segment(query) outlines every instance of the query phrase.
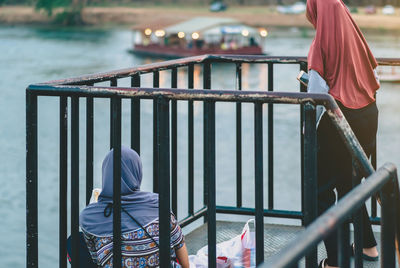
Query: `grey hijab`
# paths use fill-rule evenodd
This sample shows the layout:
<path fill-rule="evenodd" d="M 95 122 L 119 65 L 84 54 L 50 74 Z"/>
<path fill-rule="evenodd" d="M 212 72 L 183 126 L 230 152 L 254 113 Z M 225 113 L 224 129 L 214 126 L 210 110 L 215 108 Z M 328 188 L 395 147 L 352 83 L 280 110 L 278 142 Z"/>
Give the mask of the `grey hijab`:
<path fill-rule="evenodd" d="M 121 206 L 130 214 L 143 226 L 159 218 L 158 217 L 158 194 L 140 191 L 140 187 L 142 179 L 142 164 L 139 155 L 133 150 L 126 146 L 122 146 L 121 151 Z M 107 218 L 105 215 L 105 208 L 113 201 L 113 149 L 106 156 L 103 162 L 102 169 L 102 190 L 97 203 L 92 203 L 85 208 L 80 215 L 80 227 L 90 234 L 97 236 L 112 236 L 113 232 L 113 219 L 112 212 Z M 141 227 L 131 219 L 126 213 L 121 212 L 121 221 L 122 233 L 130 232 Z"/>

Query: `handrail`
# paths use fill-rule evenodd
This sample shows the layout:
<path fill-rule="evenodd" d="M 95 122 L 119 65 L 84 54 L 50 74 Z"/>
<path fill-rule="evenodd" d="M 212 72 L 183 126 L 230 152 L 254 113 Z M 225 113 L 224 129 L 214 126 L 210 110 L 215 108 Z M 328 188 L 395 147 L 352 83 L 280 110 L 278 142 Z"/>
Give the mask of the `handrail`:
<path fill-rule="evenodd" d="M 200 56 L 196 56 L 177 59 L 147 64 L 136 67 L 117 70 L 109 72 L 85 75 L 73 78 L 49 81 L 42 84 L 63 85 L 80 85 L 88 83 L 96 83 L 110 80 L 114 78 L 119 78 L 128 77 L 138 73 L 148 73 L 157 70 L 157 71 L 186 66 L 189 64 L 195 64 L 202 63 L 206 61 L 216 62 L 247 63 L 271 63 L 290 64 L 303 63 L 307 62 L 307 57 L 291 56 L 282 57 L 280 56 L 254 55 L 202 55 Z M 377 58 L 378 64 L 384 66 L 400 66 L 400 60 L 397 58 Z"/>
<path fill-rule="evenodd" d="M 121 87 L 78 86 L 58 85 L 51 85 L 37 84 L 28 86 L 27 91 L 40 95 L 55 96 L 70 96 L 74 95 L 84 97 L 103 97 L 118 96 L 124 98 L 131 98 L 133 97 L 150 99 L 161 96 L 173 100 L 204 100 L 224 102 L 238 101 L 245 102 L 278 103 L 302 104 L 307 102 L 311 102 L 316 105 L 324 105 L 327 109 L 334 110 L 338 107 L 332 96 L 328 94 L 304 93 L 300 92 L 254 91 L 220 90 L 215 89 L 209 90 L 195 90 L 168 88 L 145 88 Z"/>
<path fill-rule="evenodd" d="M 369 176 L 375 171 L 347 121 L 331 95 L 327 94 L 298 93 L 286 92 L 244 91 L 212 90 L 196 90 L 178 89 L 156 88 L 140 88 L 108 87 L 84 86 L 70 86 L 58 85 L 56 86 L 40 84 L 38 85 L 30 85 L 26 90 L 42 95 L 56 96 L 65 95 L 73 95 L 97 97 L 117 96 L 129 98 L 136 97 L 153 99 L 158 96 L 162 96 L 174 100 L 194 100 L 227 101 L 255 102 L 266 103 L 279 103 L 302 104 L 310 102 L 316 105 L 321 105 L 325 106 L 327 113 L 332 120 L 350 153 L 353 157 L 358 168 L 362 171 L 364 176 Z"/>
<path fill-rule="evenodd" d="M 313 248 L 317 246 L 319 242 L 323 240 L 343 223 L 364 204 L 366 200 L 389 183 L 389 186 L 384 190 L 383 194 L 390 195 L 398 203 L 399 190 L 397 180 L 397 170 L 394 164 L 386 163 L 362 183 L 356 187 L 339 201 L 336 206 L 333 206 L 311 224 L 291 242 L 277 254 L 272 257 L 260 267 L 272 267 L 276 268 L 285 267 L 291 267 L 295 264 Z M 393 267 L 395 261 L 393 256 L 382 254 L 383 267 Z M 387 220 L 389 223 L 389 218 L 394 216 L 383 213 L 383 221 Z M 387 228 L 394 228 L 394 223 L 390 222 L 393 226 L 386 227 L 384 224 L 382 233 L 388 231 Z M 387 202 L 383 206 L 393 206 L 393 203 Z M 393 241 L 389 241 L 392 245 L 394 251 L 394 237 Z M 383 241 L 385 244 L 387 241 Z"/>

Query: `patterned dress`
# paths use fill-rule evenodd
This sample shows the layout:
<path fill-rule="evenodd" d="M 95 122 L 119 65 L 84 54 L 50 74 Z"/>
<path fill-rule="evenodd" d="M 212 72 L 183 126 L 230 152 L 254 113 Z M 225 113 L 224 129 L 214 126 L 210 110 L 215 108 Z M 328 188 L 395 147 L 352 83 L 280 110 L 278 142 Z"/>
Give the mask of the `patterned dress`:
<path fill-rule="evenodd" d="M 122 267 L 155 267 L 159 266 L 159 249 L 152 239 L 148 237 L 142 228 L 137 229 L 129 232 L 123 233 L 121 237 L 122 250 Z M 88 233 L 84 230 L 82 230 L 90 253 L 93 260 L 99 267 L 113 267 L 113 255 L 112 251 L 113 245 L 113 237 L 111 236 L 101 237 Z M 175 218 L 174 215 L 171 215 L 171 259 L 176 258 L 175 251 L 184 245 L 184 238 L 182 231 Z M 159 232 L 159 223 L 158 219 L 144 226 L 144 227 L 151 236 L 158 242 Z"/>

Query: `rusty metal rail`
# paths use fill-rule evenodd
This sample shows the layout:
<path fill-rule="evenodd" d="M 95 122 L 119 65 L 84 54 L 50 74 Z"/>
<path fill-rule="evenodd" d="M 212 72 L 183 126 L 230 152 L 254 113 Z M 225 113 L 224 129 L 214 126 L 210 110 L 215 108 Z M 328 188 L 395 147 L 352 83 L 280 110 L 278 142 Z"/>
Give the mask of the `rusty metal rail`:
<path fill-rule="evenodd" d="M 49 81 L 43 84 L 62 85 L 84 85 L 97 83 L 126 77 L 130 77 L 136 74 L 142 74 L 182 67 L 192 64 L 200 64 L 205 62 L 236 63 L 250 63 L 287 64 L 307 64 L 307 57 L 297 57 L 293 56 L 287 57 L 276 56 L 250 55 L 203 55 L 201 56 L 197 56 L 159 62 L 144 65 L 132 68 L 123 69 L 114 71 L 89 75 L 66 79 Z M 377 58 L 378 64 L 382 66 L 400 66 L 400 60 L 397 58 Z"/>
<path fill-rule="evenodd" d="M 332 96 L 325 94 L 297 93 L 285 92 L 240 91 L 214 90 L 196 90 L 151 88 L 137 88 L 81 86 L 73 87 L 69 86 L 35 85 L 30 85 L 27 90 L 39 95 L 56 96 L 69 96 L 76 95 L 80 97 L 108 97 L 117 96 L 125 98 L 129 98 L 152 99 L 156 97 L 164 97 L 168 99 L 175 100 L 208 101 L 231 102 L 253 102 L 268 103 L 303 104 L 310 102 L 314 105 L 324 105 L 328 114 L 344 140 L 347 147 L 366 177 L 374 173 L 374 169 L 369 161 L 348 123 Z"/>

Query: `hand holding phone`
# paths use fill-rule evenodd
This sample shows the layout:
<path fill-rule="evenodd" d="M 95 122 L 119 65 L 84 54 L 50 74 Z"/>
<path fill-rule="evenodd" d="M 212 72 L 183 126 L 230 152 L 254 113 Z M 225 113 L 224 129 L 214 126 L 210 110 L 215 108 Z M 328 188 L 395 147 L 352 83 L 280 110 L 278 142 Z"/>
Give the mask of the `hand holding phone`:
<path fill-rule="evenodd" d="M 297 81 L 298 79 L 303 85 L 308 86 L 309 79 L 309 75 L 305 72 L 304 71 L 300 71 L 300 72 L 297 77 Z"/>

